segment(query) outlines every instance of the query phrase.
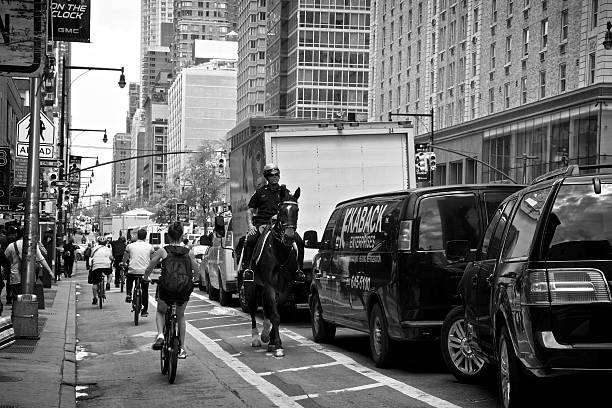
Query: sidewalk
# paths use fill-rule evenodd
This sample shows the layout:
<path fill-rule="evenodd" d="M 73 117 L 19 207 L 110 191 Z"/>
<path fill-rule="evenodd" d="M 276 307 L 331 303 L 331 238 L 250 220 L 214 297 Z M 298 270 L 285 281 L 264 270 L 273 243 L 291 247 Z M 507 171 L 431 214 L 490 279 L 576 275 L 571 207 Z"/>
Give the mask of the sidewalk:
<path fill-rule="evenodd" d="M 18 339 L 13 346 L 0 351 L 0 407 L 15 408 L 43 407 L 64 408 L 75 408 L 76 360 L 75 354 L 76 340 L 76 320 L 75 283 L 72 279 L 64 278 L 51 287 L 44 289 L 45 309 L 38 309 L 39 339 Z M 11 305 L 4 305 L 3 316 L 11 316 Z"/>

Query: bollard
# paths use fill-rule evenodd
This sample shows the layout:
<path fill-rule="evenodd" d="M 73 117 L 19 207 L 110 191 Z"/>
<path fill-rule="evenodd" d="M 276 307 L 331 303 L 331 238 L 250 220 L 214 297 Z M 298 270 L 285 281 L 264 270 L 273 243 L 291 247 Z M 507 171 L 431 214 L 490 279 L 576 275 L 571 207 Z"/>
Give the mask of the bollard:
<path fill-rule="evenodd" d="M 38 301 L 36 295 L 30 294 L 17 295 L 17 300 L 13 302 L 12 314 L 14 330 L 16 338 L 39 338 L 38 323 Z"/>

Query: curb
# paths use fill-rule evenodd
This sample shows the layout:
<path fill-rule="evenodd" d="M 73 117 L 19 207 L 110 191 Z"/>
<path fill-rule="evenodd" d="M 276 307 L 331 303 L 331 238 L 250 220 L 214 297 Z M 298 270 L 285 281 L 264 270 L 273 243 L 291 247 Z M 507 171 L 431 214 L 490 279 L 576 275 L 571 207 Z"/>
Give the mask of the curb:
<path fill-rule="evenodd" d="M 64 354 L 61 369 L 62 377 L 60 388 L 59 403 L 60 408 L 76 408 L 76 282 L 70 282 L 67 312 L 66 316 Z"/>

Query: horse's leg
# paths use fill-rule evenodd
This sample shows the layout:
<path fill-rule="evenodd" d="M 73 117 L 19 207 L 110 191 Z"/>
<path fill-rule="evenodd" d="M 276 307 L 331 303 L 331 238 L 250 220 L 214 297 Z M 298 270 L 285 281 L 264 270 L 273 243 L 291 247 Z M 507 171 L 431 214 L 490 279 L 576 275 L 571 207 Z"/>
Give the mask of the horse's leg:
<path fill-rule="evenodd" d="M 256 317 L 256 313 L 258 305 L 258 293 L 260 290 L 255 284 L 254 282 L 248 283 L 253 286 L 253 290 L 251 292 L 248 300 L 252 326 L 251 333 L 251 347 L 261 347 L 261 343 L 259 339 L 259 335 L 257 327 Z"/>
<path fill-rule="evenodd" d="M 263 326 L 261 336 L 261 340 L 262 342 L 270 344 L 271 338 L 270 339 L 271 326 L 272 324 L 270 320 L 271 311 L 269 302 L 267 300 L 268 293 L 266 288 L 262 288 L 262 292 L 261 294 L 262 298 L 263 314 Z"/>
<path fill-rule="evenodd" d="M 272 288 L 267 289 L 267 294 L 266 298 L 268 302 L 269 312 L 269 316 L 272 323 L 272 327 L 270 337 L 275 342 L 270 341 L 268 345 L 268 351 L 274 351 L 274 357 L 283 357 L 285 354 L 283 349 L 279 331 L 280 323 L 280 315 L 278 311 L 277 304 L 277 297 L 276 290 Z"/>

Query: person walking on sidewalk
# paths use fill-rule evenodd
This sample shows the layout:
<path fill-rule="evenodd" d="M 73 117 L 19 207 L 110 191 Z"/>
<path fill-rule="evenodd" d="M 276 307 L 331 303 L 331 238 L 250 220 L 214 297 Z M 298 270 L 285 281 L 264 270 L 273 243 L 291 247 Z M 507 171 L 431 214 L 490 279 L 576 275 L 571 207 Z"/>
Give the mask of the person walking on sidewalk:
<path fill-rule="evenodd" d="M 62 257 L 64 261 L 64 276 L 69 278 L 72 276 L 74 263 L 75 261 L 75 256 L 77 248 L 74 244 L 74 240 L 71 236 L 63 247 Z"/>
<path fill-rule="evenodd" d="M 138 240 L 127 245 L 122 260 L 124 264 L 129 262 L 126 289 L 127 295 L 125 300 L 127 304 L 132 302 L 131 294 L 135 278 L 139 274 L 142 278 L 154 252 L 153 246 L 145 241 L 147 236 L 147 231 L 141 228 L 137 233 Z M 142 306 L 141 317 L 148 317 L 148 294 L 149 282 L 141 278 L 142 302 Z"/>
<path fill-rule="evenodd" d="M 155 350 L 160 350 L 164 340 L 163 332 L 165 319 L 165 314 L 168 307 L 167 301 L 175 302 L 177 311 L 180 345 L 179 358 L 184 359 L 186 355 L 184 345 L 186 326 L 184 312 L 193 288 L 192 280 L 193 274 L 198 272 L 199 267 L 192 252 L 186 247 L 182 246 L 183 227 L 181 222 L 174 222 L 168 229 L 168 234 L 170 241 L 169 245 L 161 248 L 154 254 L 146 270 L 144 279 L 148 280 L 149 276 L 158 263 L 162 261 L 162 271 L 159 279 L 158 290 L 158 299 L 156 317 L 156 324 L 158 333 L 155 343 L 151 346 Z"/>
<path fill-rule="evenodd" d="M 5 255 L 11 264 L 10 269 L 10 284 L 8 285 L 7 296 L 10 290 L 10 297 L 11 301 L 15 301 L 20 293 L 21 295 L 21 261 L 23 253 L 23 232 L 20 228 L 16 230 L 17 241 L 9 244 L 5 251 Z M 44 257 L 40 249 L 40 245 L 39 242 L 36 246 L 36 259 L 37 263 L 47 270 L 52 278 L 55 276 Z"/>
<path fill-rule="evenodd" d="M 92 285 L 93 300 L 91 304 L 96 305 L 98 296 L 98 289 L 97 287 L 98 283 L 102 281 L 104 274 L 108 276 L 112 273 L 111 265 L 113 260 L 111 248 L 107 246 L 104 237 L 98 237 L 98 245 L 92 250 L 91 263 L 91 269 L 88 275 L 88 283 Z M 110 290 L 108 281 L 105 289 Z"/>

